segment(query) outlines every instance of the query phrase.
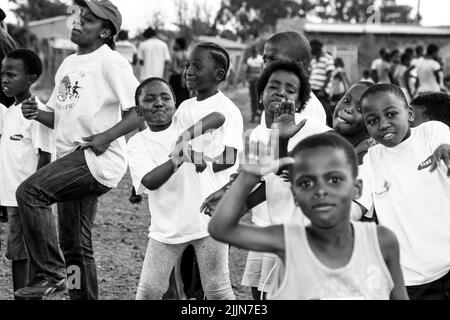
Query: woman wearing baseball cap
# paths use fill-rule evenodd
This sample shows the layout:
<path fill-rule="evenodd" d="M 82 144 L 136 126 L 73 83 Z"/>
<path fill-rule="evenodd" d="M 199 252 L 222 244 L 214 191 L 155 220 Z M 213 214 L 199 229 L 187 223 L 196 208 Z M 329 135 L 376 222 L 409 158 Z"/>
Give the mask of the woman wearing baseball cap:
<path fill-rule="evenodd" d="M 75 0 L 78 12 L 73 23 L 70 39 L 77 45 L 77 53 L 65 58 L 55 76 L 55 87 L 48 103 L 49 111 L 39 110 L 35 102 L 30 100 L 23 103 L 22 110 L 25 118 L 34 120 L 54 129 L 57 160 L 38 171 L 19 187 L 16 195 L 26 243 L 31 262 L 36 271 L 36 277 L 26 287 L 14 292 L 18 298 L 39 298 L 66 287 L 66 276 L 71 299 L 98 299 L 98 285 L 91 237 L 98 197 L 116 187 L 127 170 L 125 135 L 138 127 L 143 121 L 134 110 L 134 93 L 139 84 L 127 60 L 111 48 L 114 44 L 113 37 L 120 29 L 122 18 L 117 8 L 109 0 Z M 56 202 L 58 206 L 59 238 L 64 260 L 59 251 L 57 234 L 50 205 Z M 127 112 L 122 120 L 122 111 Z"/>

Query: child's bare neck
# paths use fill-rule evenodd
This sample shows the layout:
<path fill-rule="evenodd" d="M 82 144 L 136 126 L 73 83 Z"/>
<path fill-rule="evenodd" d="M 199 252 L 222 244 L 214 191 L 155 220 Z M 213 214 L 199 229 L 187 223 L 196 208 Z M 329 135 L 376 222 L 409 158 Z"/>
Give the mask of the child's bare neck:
<path fill-rule="evenodd" d="M 169 123 L 162 125 L 157 125 L 151 124 L 147 122 L 148 128 L 149 126 L 150 131 L 155 132 L 160 132 L 165 130 L 169 128 L 172 123 L 172 121 L 169 122 Z"/>
<path fill-rule="evenodd" d="M 31 98 L 31 92 L 29 91 L 27 91 L 15 96 L 15 105 L 19 105 L 20 104 L 25 100 Z"/>
<path fill-rule="evenodd" d="M 347 140 L 354 146 L 360 142 L 360 141 L 369 137 L 368 133 L 364 132 L 360 132 L 360 133 L 352 135 L 341 135 Z"/>
<path fill-rule="evenodd" d="M 350 221 L 346 221 L 338 224 L 331 228 L 322 228 L 312 225 L 306 228 L 310 241 L 320 245 L 338 245 L 349 240 L 349 239 L 353 239 L 353 230 Z"/>
<path fill-rule="evenodd" d="M 218 93 L 218 91 L 217 87 L 215 87 L 213 88 L 207 89 L 203 91 L 198 91 L 197 94 L 196 99 L 197 97 L 197 101 L 202 101 L 207 99 Z"/>

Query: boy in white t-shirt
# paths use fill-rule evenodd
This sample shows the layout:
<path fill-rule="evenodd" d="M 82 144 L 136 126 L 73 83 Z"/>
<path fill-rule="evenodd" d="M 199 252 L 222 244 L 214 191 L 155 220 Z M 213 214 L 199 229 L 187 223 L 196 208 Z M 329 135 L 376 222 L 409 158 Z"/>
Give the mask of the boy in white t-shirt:
<path fill-rule="evenodd" d="M 144 116 L 149 128 L 135 135 L 128 141 L 128 152 L 130 160 L 130 169 L 134 185 L 138 193 L 146 192 L 149 196 L 149 207 L 152 217 L 149 235 L 149 242 L 135 299 L 160 299 L 167 289 L 170 272 L 186 247 L 190 244 L 194 247 L 201 271 L 200 273 L 206 297 L 210 300 L 223 299 L 234 299 L 228 272 L 228 247 L 213 240 L 206 231 L 209 218 L 197 211 L 203 199 L 201 190 L 208 182 L 209 174 L 201 163 L 187 163 L 202 157 L 197 155 L 186 157 L 185 149 L 181 151 L 181 156 L 171 148 L 177 140 L 179 134 L 172 123 L 172 117 L 175 111 L 175 101 L 173 92 L 167 82 L 160 78 L 151 78 L 146 80 L 138 87 L 136 95 L 139 106 L 139 113 Z M 201 119 L 204 130 L 217 129 L 225 122 L 224 115 L 214 112 Z M 191 127 L 188 131 L 191 137 L 197 136 Z"/>
<path fill-rule="evenodd" d="M 8 220 L 6 207 L 0 205 L 0 222 L 7 222 Z M 6 113 L 7 108 L 2 104 L 0 104 L 0 137 L 1 139 L 2 131 L 2 124 L 5 111 Z M 0 243 L 0 249 L 1 247 L 1 241 Z"/>
<path fill-rule="evenodd" d="M 0 205 L 5 206 L 8 214 L 9 226 L 8 242 L 5 256 L 12 261 L 12 274 L 14 291 L 24 287 L 32 277 L 27 252 L 23 238 L 22 227 L 20 222 L 15 194 L 17 187 L 26 179 L 36 171 L 50 162 L 52 152 L 54 147 L 50 129 L 37 122 L 28 120 L 23 117 L 21 107 L 24 100 L 31 97 L 30 87 L 39 77 L 42 73 L 42 63 L 40 59 L 33 51 L 25 49 L 20 49 L 9 52 L 2 63 L 2 87 L 7 97 L 14 97 L 16 102 L 5 111 L 2 121 L 2 137 L 0 143 Z M 37 100 L 40 109 L 45 109 L 44 104 Z"/>
<path fill-rule="evenodd" d="M 368 89 L 361 98 L 361 110 L 368 132 L 379 144 L 369 148 L 360 170 L 363 181 L 363 196 L 356 201 L 368 210 L 374 205 L 380 223 L 395 232 L 400 244 L 400 260 L 410 299 L 448 299 L 448 289 L 450 285 L 450 231 L 450 132 L 448 126 L 438 121 L 430 121 L 411 129 L 410 124 L 414 119 L 414 112 L 407 102 L 401 88 L 390 84 L 378 84 Z"/>

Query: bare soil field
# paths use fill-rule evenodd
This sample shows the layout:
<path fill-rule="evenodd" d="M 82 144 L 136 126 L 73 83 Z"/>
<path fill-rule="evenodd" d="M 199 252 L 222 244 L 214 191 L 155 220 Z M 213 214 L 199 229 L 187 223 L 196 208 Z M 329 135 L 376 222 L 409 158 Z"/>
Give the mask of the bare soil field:
<path fill-rule="evenodd" d="M 131 180 L 128 172 L 117 188 L 111 191 L 99 199 L 98 208 L 93 235 L 94 248 L 99 284 L 99 298 L 103 300 L 125 300 L 134 299 L 148 240 L 147 236 L 150 219 L 146 197 L 140 205 L 132 205 L 128 200 L 131 188 Z M 233 288 L 238 299 L 251 299 L 250 288 L 241 286 L 241 277 L 244 269 L 247 251 L 231 247 L 229 260 L 230 274 Z M 11 278 L 11 264 L 4 256 L 6 245 L 6 224 L 0 224 L 1 233 L 0 270 L 0 300 L 9 300 L 14 299 Z M 240 108 L 244 117 L 245 128 L 254 127 L 254 124 L 249 124 L 250 114 L 248 92 L 246 88 L 241 88 L 226 93 Z M 68 299 L 67 293 L 57 295 L 52 299 Z M 42 92 L 38 95 L 44 102 L 49 92 Z M 249 220 L 248 214 L 244 219 Z"/>

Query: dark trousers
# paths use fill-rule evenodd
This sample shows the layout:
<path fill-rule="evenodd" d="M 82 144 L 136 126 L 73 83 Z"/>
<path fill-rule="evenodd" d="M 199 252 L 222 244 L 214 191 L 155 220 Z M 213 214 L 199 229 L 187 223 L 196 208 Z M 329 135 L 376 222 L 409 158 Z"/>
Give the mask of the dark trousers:
<path fill-rule="evenodd" d="M 446 275 L 432 282 L 426 284 L 414 286 L 408 286 L 406 287 L 410 300 L 450 300 L 450 271 Z"/>
<path fill-rule="evenodd" d="M 91 236 L 91 230 L 93 226 L 96 212 L 98 197 L 111 189 L 97 182 L 90 172 L 85 160 L 84 151 L 78 150 L 47 165 L 39 170 L 22 183 L 18 188 L 16 194 L 20 219 L 22 224 L 25 241 L 31 262 L 38 276 L 45 276 L 60 279 L 65 278 L 65 268 L 76 275 L 78 270 L 79 279 L 75 279 L 73 288 L 69 280 L 69 294 L 72 299 L 98 299 L 98 285 Z M 58 202 L 58 219 L 60 243 L 64 258 L 62 256 L 59 249 L 57 232 L 50 205 Z"/>

